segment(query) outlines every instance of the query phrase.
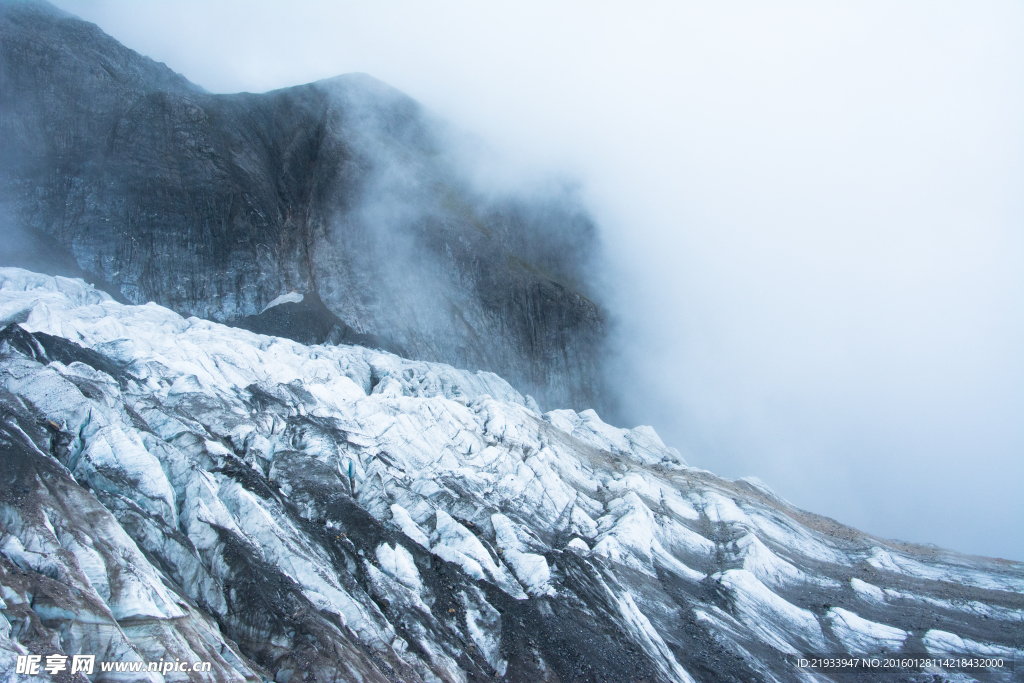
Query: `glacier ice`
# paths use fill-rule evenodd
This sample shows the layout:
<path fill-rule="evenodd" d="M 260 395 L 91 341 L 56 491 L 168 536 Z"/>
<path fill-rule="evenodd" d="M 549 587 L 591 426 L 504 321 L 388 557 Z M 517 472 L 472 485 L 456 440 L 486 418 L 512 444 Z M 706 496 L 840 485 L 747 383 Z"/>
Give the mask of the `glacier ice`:
<path fill-rule="evenodd" d="M 143 661 L 177 657 L 212 661 L 210 680 L 583 680 L 598 671 L 608 680 L 675 681 L 737 679 L 807 680 L 785 655 L 866 650 L 998 653 L 1019 652 L 1024 574 L 1021 565 L 884 541 L 792 507 L 757 481 L 729 481 L 689 466 L 648 427 L 616 429 L 592 411 L 557 410 L 546 413 L 500 378 L 352 346 L 309 346 L 179 315 L 153 304 L 128 307 L 77 281 L 0 268 L 0 449 L 8 490 L 0 495 L 0 666 L 30 649 Z"/>

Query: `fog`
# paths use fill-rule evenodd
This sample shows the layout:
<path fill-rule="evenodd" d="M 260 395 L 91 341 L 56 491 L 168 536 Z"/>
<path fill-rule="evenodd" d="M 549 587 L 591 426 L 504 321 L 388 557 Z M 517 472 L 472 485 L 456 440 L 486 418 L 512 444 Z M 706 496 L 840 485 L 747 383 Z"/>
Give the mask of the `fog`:
<path fill-rule="evenodd" d="M 496 2 L 486 3 L 185 1 L 143 4 L 126 0 L 57 0 L 60 7 L 96 23 L 123 43 L 172 67 L 212 92 L 263 91 L 355 71 L 367 72 L 412 95 L 435 113 L 479 137 L 501 162 L 484 168 L 487 182 L 534 186 L 543 178 L 573 179 L 602 230 L 607 264 L 597 275 L 616 323 L 610 378 L 623 397 L 626 421 L 651 424 L 694 465 L 731 477 L 755 475 L 792 503 L 884 537 L 931 543 L 967 552 L 1024 560 L 1024 121 L 1024 6 L 1018 2 L 736 2 L 692 3 Z"/>

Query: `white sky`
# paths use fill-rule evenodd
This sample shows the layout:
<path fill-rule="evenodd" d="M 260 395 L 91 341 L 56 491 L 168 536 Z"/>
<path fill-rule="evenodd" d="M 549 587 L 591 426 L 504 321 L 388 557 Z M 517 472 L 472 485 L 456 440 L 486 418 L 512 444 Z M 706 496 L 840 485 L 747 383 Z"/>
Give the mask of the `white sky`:
<path fill-rule="evenodd" d="M 877 534 L 1024 561 L 1024 36 L 1024 4 L 1016 1 L 703 2 L 341 2 L 58 0 L 58 4 L 214 92 L 262 91 L 354 71 L 367 72 L 408 93 L 442 116 L 483 138 L 508 159 L 510 173 L 566 173 L 579 179 L 609 248 L 608 302 L 621 321 L 623 357 L 613 370 L 629 397 L 635 421 L 651 423 L 694 464 L 727 476 L 756 475 L 793 503 Z"/>

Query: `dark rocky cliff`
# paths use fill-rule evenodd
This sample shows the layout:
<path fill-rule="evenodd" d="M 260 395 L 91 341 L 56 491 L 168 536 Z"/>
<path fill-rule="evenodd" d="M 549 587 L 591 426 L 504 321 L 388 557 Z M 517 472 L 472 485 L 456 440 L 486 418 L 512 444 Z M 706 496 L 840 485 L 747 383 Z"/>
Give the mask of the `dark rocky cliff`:
<path fill-rule="evenodd" d="M 274 298 L 291 290 L 313 293 L 356 334 L 384 340 L 413 357 L 497 372 L 548 406 L 599 407 L 598 368 L 605 331 L 603 310 L 584 294 L 597 238 L 588 216 L 565 197 L 483 199 L 462 177 L 433 121 L 414 100 L 365 75 L 350 75 L 263 94 L 210 95 L 166 67 L 125 48 L 96 27 L 43 3 L 0 0 L 0 228 L 8 245 L 0 262 L 88 279 L 132 303 L 154 301 L 182 313 L 231 323 L 257 314 Z"/>

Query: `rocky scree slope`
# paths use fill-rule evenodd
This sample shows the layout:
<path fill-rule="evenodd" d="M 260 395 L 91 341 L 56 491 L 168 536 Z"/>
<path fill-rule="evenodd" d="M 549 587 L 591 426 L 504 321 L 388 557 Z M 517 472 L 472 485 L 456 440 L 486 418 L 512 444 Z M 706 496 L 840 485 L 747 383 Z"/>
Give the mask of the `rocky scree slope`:
<path fill-rule="evenodd" d="M 883 540 L 789 506 L 757 482 L 725 480 L 687 465 L 646 426 L 627 431 L 604 424 L 593 411 L 556 410 L 545 413 L 499 377 L 351 346 L 305 345 L 175 313 L 156 304 L 124 305 L 81 281 L 0 268 L 0 588 L 0 670 L 9 672 L 18 653 L 96 654 L 100 660 L 206 660 L 214 666 L 202 680 L 229 681 L 782 681 L 829 680 L 786 659 L 797 653 L 955 653 L 1020 658 L 1024 628 L 1024 566 Z M 1020 680 L 1020 671 L 971 673 L 933 671 L 856 675 L 856 680 Z M 185 680 L 185 674 L 170 674 L 102 680 Z"/>
<path fill-rule="evenodd" d="M 605 326 L 603 310 L 586 295 L 597 241 L 591 220 L 567 194 L 556 192 L 546 197 L 485 197 L 470 188 L 447 144 L 453 138 L 412 99 L 367 76 L 356 74 L 262 94 L 210 95 L 164 66 L 129 50 L 97 28 L 43 2 L 0 0 L 0 229 L 7 243 L 0 264 L 87 279 L 129 303 L 155 302 L 183 314 L 230 323 L 258 315 L 270 301 L 293 291 L 314 296 L 355 335 L 370 335 L 386 348 L 403 350 L 411 357 L 494 371 L 548 406 L 594 407 L 604 394 L 597 385 Z"/>

